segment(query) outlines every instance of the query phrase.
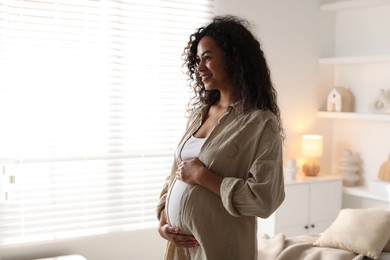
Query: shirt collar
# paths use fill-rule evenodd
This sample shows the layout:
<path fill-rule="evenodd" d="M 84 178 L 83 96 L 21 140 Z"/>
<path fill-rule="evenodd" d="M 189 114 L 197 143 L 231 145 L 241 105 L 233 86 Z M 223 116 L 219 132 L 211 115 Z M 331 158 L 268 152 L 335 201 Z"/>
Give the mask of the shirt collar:
<path fill-rule="evenodd" d="M 233 109 L 238 113 L 242 115 L 244 113 L 242 105 L 243 101 L 241 100 L 228 106 L 228 109 Z M 202 116 L 202 118 L 204 118 L 209 108 L 209 105 L 203 105 L 200 110 L 200 112 Z"/>
<path fill-rule="evenodd" d="M 237 102 L 230 105 L 230 107 L 231 107 L 236 110 L 236 112 L 240 114 L 244 114 L 243 108 L 242 104 L 243 106 L 243 101 L 241 100 Z"/>

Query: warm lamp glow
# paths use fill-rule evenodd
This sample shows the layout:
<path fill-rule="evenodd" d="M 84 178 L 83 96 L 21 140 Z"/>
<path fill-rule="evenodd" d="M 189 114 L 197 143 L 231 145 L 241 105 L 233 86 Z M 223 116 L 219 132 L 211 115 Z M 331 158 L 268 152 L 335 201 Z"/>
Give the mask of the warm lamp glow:
<path fill-rule="evenodd" d="M 320 170 L 320 166 L 316 159 L 317 158 L 321 156 L 322 156 L 323 144 L 323 140 L 322 136 L 318 135 L 303 135 L 302 138 L 301 147 L 301 151 L 303 156 L 307 157 L 307 159 L 302 168 L 303 171 L 305 175 L 310 176 L 317 176 Z"/>
<path fill-rule="evenodd" d="M 322 142 L 323 138 L 319 135 L 303 135 L 302 137 L 301 150 L 303 156 L 308 157 L 312 157 L 316 158 L 322 156 L 323 143 Z"/>

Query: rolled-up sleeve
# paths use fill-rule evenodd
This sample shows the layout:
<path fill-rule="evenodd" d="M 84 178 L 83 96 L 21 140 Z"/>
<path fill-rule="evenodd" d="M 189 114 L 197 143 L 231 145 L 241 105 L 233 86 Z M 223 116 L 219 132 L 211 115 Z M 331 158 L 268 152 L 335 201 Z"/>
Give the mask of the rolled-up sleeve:
<path fill-rule="evenodd" d="M 269 216 L 280 206 L 283 201 L 285 196 L 284 189 L 282 151 L 282 143 L 279 134 L 272 130 L 269 126 L 264 131 L 258 145 L 255 159 L 250 167 L 247 179 L 231 177 L 225 177 L 222 182 L 220 189 L 221 198 L 224 206 L 229 213 L 234 216 L 256 216 L 264 218 Z"/>

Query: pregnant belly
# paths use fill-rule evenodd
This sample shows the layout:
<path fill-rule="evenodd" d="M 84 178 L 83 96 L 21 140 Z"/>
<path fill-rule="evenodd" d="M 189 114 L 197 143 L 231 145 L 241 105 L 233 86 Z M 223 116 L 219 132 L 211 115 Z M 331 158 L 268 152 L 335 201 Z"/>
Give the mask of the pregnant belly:
<path fill-rule="evenodd" d="M 172 186 L 171 187 L 170 191 L 169 191 L 166 203 L 166 210 L 168 223 L 172 226 L 177 227 L 179 226 L 180 222 L 181 203 L 183 196 L 187 194 L 193 186 L 182 181 L 176 179 Z"/>

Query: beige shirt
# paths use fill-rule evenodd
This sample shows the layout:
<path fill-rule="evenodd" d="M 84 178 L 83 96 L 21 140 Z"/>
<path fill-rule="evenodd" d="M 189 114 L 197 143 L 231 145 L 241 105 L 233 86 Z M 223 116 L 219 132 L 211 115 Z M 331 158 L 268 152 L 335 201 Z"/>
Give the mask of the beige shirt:
<path fill-rule="evenodd" d="M 196 184 L 182 199 L 182 205 L 180 217 L 181 226 L 178 226 L 183 234 L 193 234 L 201 246 L 193 248 L 179 248 L 168 242 L 165 259 L 172 260 L 194 259 L 199 260 L 253 260 L 257 258 L 257 217 L 267 218 L 280 206 L 284 199 L 284 187 L 282 167 L 282 143 L 276 119 L 272 113 L 268 111 L 255 110 L 245 114 L 241 112 L 237 104 L 228 107 L 227 111 L 221 118 L 202 147 L 199 153 L 199 158 L 209 170 L 224 177 L 220 189 L 221 197 Z M 177 148 L 171 173 L 166 182 L 161 193 L 157 209 L 158 217 L 165 208 L 165 201 L 175 175 L 178 163 L 180 163 L 180 152 L 185 142 L 200 127 L 204 117 L 207 113 L 208 108 L 206 106 L 195 111 L 190 118 L 187 129 Z"/>

